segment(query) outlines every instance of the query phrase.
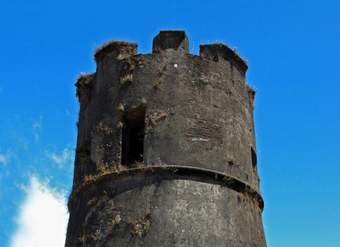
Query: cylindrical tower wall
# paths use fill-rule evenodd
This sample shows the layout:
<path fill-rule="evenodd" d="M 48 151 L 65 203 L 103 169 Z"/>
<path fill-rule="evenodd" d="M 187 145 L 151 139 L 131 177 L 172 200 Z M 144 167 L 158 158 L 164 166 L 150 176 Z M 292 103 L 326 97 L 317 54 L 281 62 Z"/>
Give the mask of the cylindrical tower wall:
<path fill-rule="evenodd" d="M 135 44 L 123 42 L 112 42 L 105 45 L 96 53 L 97 70 L 94 74 L 80 77 L 76 85 L 80 104 L 74 186 L 69 202 L 70 218 L 66 246 L 265 246 L 261 216 L 263 202 L 259 192 L 253 114 L 254 91 L 246 84 L 244 77 L 248 65 L 232 50 L 223 44 L 201 45 L 199 56 L 188 53 L 188 41 L 183 31 L 162 32 L 154 39 L 153 54 L 137 55 Z"/>

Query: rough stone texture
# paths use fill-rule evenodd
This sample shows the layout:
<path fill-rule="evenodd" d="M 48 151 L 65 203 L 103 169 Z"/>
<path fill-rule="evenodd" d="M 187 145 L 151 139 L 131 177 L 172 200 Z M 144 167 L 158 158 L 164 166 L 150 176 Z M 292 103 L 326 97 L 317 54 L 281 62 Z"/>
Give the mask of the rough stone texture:
<path fill-rule="evenodd" d="M 76 84 L 80 108 L 73 190 L 69 202 L 70 218 L 67 235 L 66 246 L 235 246 L 266 246 L 261 217 L 263 202 L 259 192 L 259 179 L 257 173 L 256 150 L 253 117 L 253 105 L 255 92 L 247 86 L 244 77 L 248 65 L 232 50 L 223 44 L 201 45 L 199 56 L 188 53 L 188 39 L 183 31 L 163 31 L 154 38 L 152 54 L 137 54 L 137 45 L 125 42 L 112 42 L 106 44 L 96 52 L 97 71 L 93 74 L 80 76 Z M 122 164 L 122 133 L 128 119 L 139 118 L 145 114 L 145 121 L 143 161 L 127 165 Z"/>

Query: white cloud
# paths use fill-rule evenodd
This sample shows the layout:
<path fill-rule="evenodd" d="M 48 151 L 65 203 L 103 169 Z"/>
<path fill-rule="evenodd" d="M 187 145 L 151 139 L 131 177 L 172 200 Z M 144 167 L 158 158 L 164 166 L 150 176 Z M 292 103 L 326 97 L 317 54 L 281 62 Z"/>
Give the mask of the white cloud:
<path fill-rule="evenodd" d="M 36 177 L 31 177 L 30 183 L 29 187 L 25 189 L 26 193 L 26 198 L 20 207 L 20 211 L 17 219 L 16 219 L 18 227 L 12 237 L 10 247 L 63 247 L 65 242 L 66 230 L 68 219 L 68 213 L 66 205 L 66 199 L 61 193 L 57 192 L 41 182 Z"/>
<path fill-rule="evenodd" d="M 64 148 L 60 153 L 54 152 L 48 153 L 47 156 L 60 168 L 62 168 L 66 163 L 71 161 L 73 156 L 72 151 L 68 148 Z"/>

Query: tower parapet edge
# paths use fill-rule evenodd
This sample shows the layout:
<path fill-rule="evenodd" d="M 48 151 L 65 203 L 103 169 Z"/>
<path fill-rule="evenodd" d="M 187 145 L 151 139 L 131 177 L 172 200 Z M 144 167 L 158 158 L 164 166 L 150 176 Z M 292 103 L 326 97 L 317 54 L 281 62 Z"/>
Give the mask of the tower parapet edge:
<path fill-rule="evenodd" d="M 94 78 L 95 74 L 84 73 L 79 76 L 75 85 L 77 89 L 76 90 L 76 94 L 79 100 L 79 103 L 88 103 L 88 102 L 90 99 L 90 93 L 91 89 L 93 86 L 94 82 Z"/>
<path fill-rule="evenodd" d="M 216 43 L 214 44 L 208 44 L 200 45 L 200 56 L 204 58 L 210 59 L 216 62 L 222 59 L 230 61 L 235 67 L 239 69 L 244 77 L 248 68 L 247 64 L 236 52 L 236 51 L 230 48 L 226 45 L 222 43 Z"/>
<path fill-rule="evenodd" d="M 124 41 L 110 41 L 103 44 L 103 45 L 96 49 L 95 55 L 95 59 L 97 63 L 104 58 L 108 56 L 110 56 L 118 59 L 122 59 L 129 56 L 137 54 L 137 44 Z"/>
<path fill-rule="evenodd" d="M 261 215 L 264 204 L 259 190 L 253 116 L 253 104 L 255 93 L 246 83 L 244 77 L 248 67 L 245 61 L 233 50 L 221 43 L 200 46 L 199 56 L 189 54 L 189 41 L 184 31 L 161 31 L 153 40 L 152 54 L 137 54 L 137 44 L 123 41 L 114 41 L 105 44 L 95 52 L 97 71 L 93 74 L 80 76 L 76 84 L 80 106 L 78 135 L 73 192 L 69 200 L 70 218 L 66 246 L 186 246 L 266 246 L 263 230 Z"/>

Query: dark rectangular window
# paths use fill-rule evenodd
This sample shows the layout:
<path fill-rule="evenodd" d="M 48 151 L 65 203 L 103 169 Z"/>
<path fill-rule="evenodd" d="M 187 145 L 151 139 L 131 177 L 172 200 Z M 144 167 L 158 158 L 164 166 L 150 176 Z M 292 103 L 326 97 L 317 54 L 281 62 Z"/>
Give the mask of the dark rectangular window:
<path fill-rule="evenodd" d="M 143 162 L 144 144 L 144 140 L 145 118 L 145 108 L 140 108 L 128 113 L 124 118 L 124 124 L 122 132 L 122 165 L 133 165 L 136 163 Z"/>

